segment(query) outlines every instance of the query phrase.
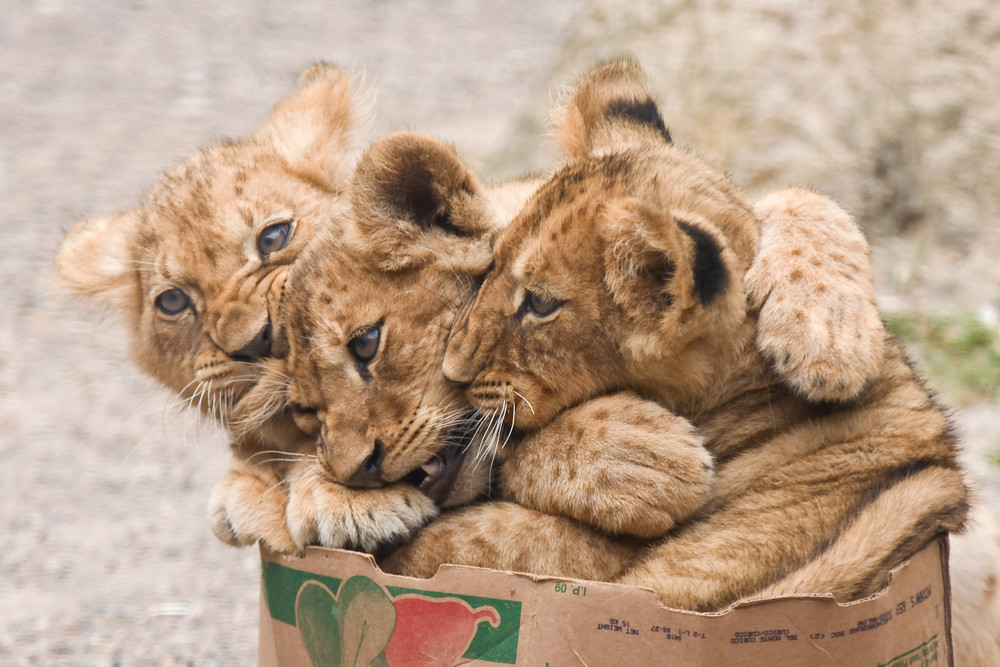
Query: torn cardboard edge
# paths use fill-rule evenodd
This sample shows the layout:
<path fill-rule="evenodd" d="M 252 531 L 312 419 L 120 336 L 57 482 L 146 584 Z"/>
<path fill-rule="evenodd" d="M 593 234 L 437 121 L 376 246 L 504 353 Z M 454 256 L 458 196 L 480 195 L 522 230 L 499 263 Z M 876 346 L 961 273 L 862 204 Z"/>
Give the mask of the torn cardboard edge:
<path fill-rule="evenodd" d="M 952 665 L 950 588 L 947 537 L 941 536 L 892 573 L 889 585 L 871 597 L 843 604 L 827 595 L 748 600 L 722 612 L 703 613 L 663 608 L 650 590 L 613 584 L 452 565 L 442 566 L 433 578 L 421 579 L 385 574 L 370 555 L 310 546 L 304 558 L 276 555 L 262 548 L 262 587 L 259 656 L 260 666 L 395 665 L 513 664 L 556 665 L 658 664 L 666 661 L 688 665 L 752 665 L 795 664 L 888 667 Z"/>

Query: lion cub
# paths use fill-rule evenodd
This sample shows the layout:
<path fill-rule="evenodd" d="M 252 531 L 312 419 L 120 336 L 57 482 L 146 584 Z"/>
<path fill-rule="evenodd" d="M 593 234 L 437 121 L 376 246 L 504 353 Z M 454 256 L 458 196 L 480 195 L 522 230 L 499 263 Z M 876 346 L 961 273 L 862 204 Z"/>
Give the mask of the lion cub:
<path fill-rule="evenodd" d="M 389 565 L 406 573 L 427 575 L 443 560 L 487 567 L 526 567 L 531 571 L 600 577 L 652 588 L 665 605 L 692 610 L 715 610 L 762 591 L 791 572 L 806 571 L 814 577 L 796 582 L 807 592 L 822 590 L 850 600 L 882 587 L 889 572 L 937 534 L 963 528 L 969 501 L 950 421 L 914 375 L 897 343 L 888 336 L 874 350 L 874 372 L 854 397 L 843 401 L 811 402 L 790 387 L 782 372 L 813 352 L 760 338 L 777 321 L 808 329 L 811 313 L 794 301 L 772 314 L 747 288 L 760 289 L 768 277 L 750 271 L 760 249 L 760 214 L 793 217 L 795 198 L 783 193 L 764 199 L 757 214 L 726 177 L 670 142 L 640 70 L 629 62 L 613 62 L 589 72 L 574 95 L 564 128 L 576 139 L 574 157 L 545 183 L 495 242 L 493 268 L 453 329 L 442 364 L 445 375 L 463 386 L 471 405 L 535 439 L 533 460 L 564 456 L 564 449 L 601 429 L 611 411 L 596 411 L 572 439 L 548 448 L 542 434 L 567 414 L 614 395 L 621 405 L 641 406 L 651 400 L 675 416 L 674 425 L 658 434 L 667 444 L 697 436 L 716 461 L 716 476 L 701 505 L 663 539 L 616 562 L 602 553 L 614 539 L 577 540 L 580 525 L 553 519 L 511 504 L 489 504 L 442 518 L 391 558 Z M 858 276 L 856 237 L 848 237 L 844 260 L 815 275 L 808 244 L 770 266 L 788 282 L 771 284 L 771 296 L 809 281 L 819 293 L 835 291 Z M 603 476 L 604 492 L 634 493 L 633 479 L 617 479 L 599 468 L 574 472 Z M 502 524 L 532 526 L 532 544 L 518 544 L 493 532 Z M 573 550 L 538 555 L 536 544 L 573 544 Z M 838 212 L 819 197 L 805 210 Z M 865 550 L 859 554 L 837 538 L 864 540 Z M 647 466 L 660 464 L 645 449 Z"/>
<path fill-rule="evenodd" d="M 69 289 L 122 312 L 131 331 L 131 354 L 136 364 L 202 412 L 222 421 L 231 431 L 234 460 L 231 471 L 217 487 L 210 506 L 213 531 L 225 542 L 248 545 L 260 539 L 279 552 L 295 550 L 284 517 L 286 498 L 279 480 L 286 475 L 285 453 L 312 452 L 312 441 L 297 429 L 269 382 L 275 321 L 287 272 L 307 243 L 320 230 L 338 226 L 348 207 L 346 192 L 353 172 L 355 144 L 363 126 L 349 76 L 330 65 L 316 65 L 302 74 L 295 92 L 278 103 L 265 123 L 248 139 L 220 142 L 172 168 L 137 207 L 116 215 L 79 222 L 68 233 L 57 255 L 58 276 Z"/>
<path fill-rule="evenodd" d="M 276 348 L 284 359 L 289 382 L 286 397 L 301 428 L 316 436 L 316 457 L 300 466 L 292 486 L 287 519 L 296 544 L 325 543 L 324 525 L 337 524 L 347 508 L 329 493 L 331 489 L 378 490 L 380 495 L 402 494 L 408 512 L 424 523 L 438 514 L 438 508 L 470 503 L 489 489 L 492 464 L 486 438 L 469 430 L 468 409 L 460 388 L 442 376 L 440 364 L 449 329 L 461 305 L 469 301 L 476 282 L 492 260 L 490 242 L 497 227 L 510 219 L 538 183 L 530 179 L 488 188 L 462 166 L 452 148 L 414 133 L 401 132 L 376 140 L 360 159 L 350 193 L 351 209 L 341 230 L 317 235 L 291 273 L 280 313 Z M 386 521 L 395 508 L 385 505 Z M 360 544 L 372 552 L 378 545 Z"/>

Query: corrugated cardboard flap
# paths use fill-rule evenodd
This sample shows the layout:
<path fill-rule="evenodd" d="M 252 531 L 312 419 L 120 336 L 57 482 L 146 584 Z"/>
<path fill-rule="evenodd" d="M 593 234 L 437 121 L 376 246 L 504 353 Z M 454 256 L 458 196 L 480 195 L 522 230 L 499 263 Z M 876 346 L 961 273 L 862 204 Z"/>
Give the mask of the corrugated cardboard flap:
<path fill-rule="evenodd" d="M 950 590 L 947 570 L 948 540 L 942 536 L 893 573 L 889 586 L 870 598 L 843 604 L 826 595 L 747 601 L 721 613 L 706 614 L 663 608 L 650 590 L 598 582 L 580 581 L 460 566 L 443 566 L 433 578 L 425 580 L 385 574 L 364 554 L 311 547 L 302 559 L 263 552 L 260 665 L 354 664 L 357 657 L 361 664 L 469 664 L 596 665 L 672 663 L 690 665 L 765 665 L 784 664 L 884 666 L 950 665 Z"/>

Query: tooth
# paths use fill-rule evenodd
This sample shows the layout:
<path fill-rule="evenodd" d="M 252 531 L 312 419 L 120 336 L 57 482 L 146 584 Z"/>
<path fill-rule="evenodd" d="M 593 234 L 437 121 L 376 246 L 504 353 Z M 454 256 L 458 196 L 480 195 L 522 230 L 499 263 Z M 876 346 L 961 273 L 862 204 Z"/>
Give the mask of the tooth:
<path fill-rule="evenodd" d="M 439 458 L 435 457 L 430 460 L 421 466 L 420 466 L 429 476 L 433 476 L 441 472 L 443 468 L 443 462 Z"/>

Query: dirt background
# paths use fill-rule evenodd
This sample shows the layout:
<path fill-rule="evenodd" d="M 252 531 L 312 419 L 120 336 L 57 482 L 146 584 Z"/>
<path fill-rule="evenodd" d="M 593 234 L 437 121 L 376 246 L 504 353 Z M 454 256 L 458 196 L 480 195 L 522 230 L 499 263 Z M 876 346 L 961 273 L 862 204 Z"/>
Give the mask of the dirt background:
<path fill-rule="evenodd" d="M 308 63 L 322 58 L 364 72 L 378 90 L 376 131 L 411 128 L 453 141 L 474 166 L 496 177 L 546 165 L 552 145 L 537 139 L 556 90 L 596 59 L 629 50 L 639 58 L 662 94 L 664 113 L 678 142 L 697 147 L 752 189 L 808 183 L 832 194 L 860 217 L 875 244 L 880 304 L 893 312 L 974 313 L 995 329 L 1000 285 L 1000 187 L 1000 12 L 989 1 L 959 0 L 939 9 L 930 1 L 844 2 L 701 2 L 510 0 L 504 3 L 430 2 L 258 2 L 5 0 L 0 27 L 0 237 L 6 244 L 0 269 L 0 665 L 254 664 L 259 566 L 255 551 L 229 549 L 212 538 L 203 515 L 210 488 L 224 471 L 227 457 L 222 434 L 176 407 L 171 396 L 131 368 L 119 322 L 52 292 L 52 260 L 63 233 L 75 220 L 127 208 L 176 161 L 221 137 L 251 133 Z M 1000 447 L 997 399 L 963 396 L 957 414 L 966 436 L 970 466 L 992 508 L 1000 508 L 1000 474 L 985 458 Z"/>

